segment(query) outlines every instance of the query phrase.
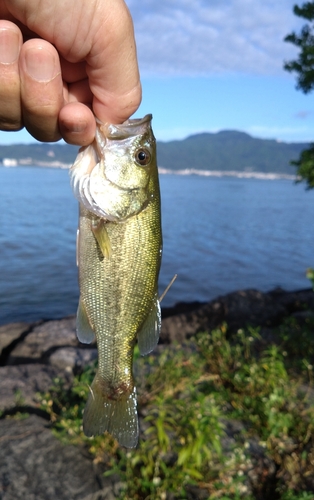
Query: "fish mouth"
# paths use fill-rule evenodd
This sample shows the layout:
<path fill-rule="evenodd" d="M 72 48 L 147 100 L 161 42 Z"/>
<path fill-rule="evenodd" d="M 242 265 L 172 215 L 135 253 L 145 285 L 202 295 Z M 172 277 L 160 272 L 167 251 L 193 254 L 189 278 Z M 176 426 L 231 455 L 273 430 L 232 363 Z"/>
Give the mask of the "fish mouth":
<path fill-rule="evenodd" d="M 152 120 L 152 114 L 147 114 L 142 118 L 138 119 L 136 118 L 127 120 L 121 124 L 115 125 L 106 123 L 104 124 L 97 119 L 96 120 L 97 125 L 96 138 L 97 142 L 101 145 L 103 144 L 103 138 L 114 139 L 124 139 L 138 135 L 142 135 L 145 130 L 146 132 L 149 125 L 152 134 L 152 130 L 150 124 Z"/>

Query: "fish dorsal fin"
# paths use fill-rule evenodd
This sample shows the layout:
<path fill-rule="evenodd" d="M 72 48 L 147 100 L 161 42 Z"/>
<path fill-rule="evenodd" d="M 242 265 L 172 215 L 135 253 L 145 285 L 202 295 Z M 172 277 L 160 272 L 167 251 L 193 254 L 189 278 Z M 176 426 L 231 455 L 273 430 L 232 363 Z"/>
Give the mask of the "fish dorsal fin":
<path fill-rule="evenodd" d="M 161 313 L 159 301 L 156 294 L 154 301 L 153 306 L 150 311 L 143 324 L 141 329 L 138 333 L 138 344 L 141 355 L 146 355 L 154 349 L 158 343 L 161 325 Z"/>
<path fill-rule="evenodd" d="M 76 327 L 76 331 L 78 339 L 80 342 L 88 344 L 94 340 L 95 336 L 94 331 L 93 331 L 88 318 L 85 307 L 81 299 L 80 298 L 77 312 Z"/>
<path fill-rule="evenodd" d="M 92 230 L 98 244 L 104 257 L 106 258 L 110 258 L 112 251 L 110 240 L 106 227 L 106 221 L 102 219 L 101 219 L 96 223 L 92 223 Z"/>

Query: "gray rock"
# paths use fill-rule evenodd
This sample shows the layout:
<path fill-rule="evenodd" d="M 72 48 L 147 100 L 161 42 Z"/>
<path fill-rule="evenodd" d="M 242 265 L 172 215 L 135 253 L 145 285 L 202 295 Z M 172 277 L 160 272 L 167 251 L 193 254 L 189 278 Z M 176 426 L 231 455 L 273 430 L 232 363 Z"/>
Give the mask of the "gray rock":
<path fill-rule="evenodd" d="M 70 372 L 74 370 L 81 369 L 93 361 L 97 359 L 97 349 L 84 349 L 76 347 L 65 347 L 56 350 L 49 358 L 49 363 L 56 368 L 63 371 Z"/>
<path fill-rule="evenodd" d="M 0 499 L 8 500 L 81 500 L 87 496 L 107 487 L 111 487 L 112 480 L 102 478 L 102 469 L 96 467 L 88 456 L 84 456 L 77 447 L 62 444 L 50 431 L 45 421 L 37 416 L 33 415 L 23 420 L 5 419 L 0 421 Z"/>
<path fill-rule="evenodd" d="M 305 323 L 309 320 L 314 320 L 314 311 L 309 310 L 306 310 L 302 311 L 298 311 L 292 314 L 292 316 L 296 318 L 299 322 L 303 322 Z"/>
<path fill-rule="evenodd" d="M 0 410 L 5 410 L 13 408 L 16 406 L 31 406 L 38 407 L 38 402 L 36 396 L 36 392 L 43 392 L 49 389 L 52 384 L 52 379 L 58 375 L 58 371 L 52 367 L 40 364 L 25 364 L 27 365 L 7 366 L 0 367 Z"/>
<path fill-rule="evenodd" d="M 81 500 L 114 500 L 118 498 L 120 498 L 120 493 L 124 486 L 122 482 L 119 482 L 117 479 L 117 482 L 108 486 L 97 492 L 89 495 L 83 499 Z"/>
<path fill-rule="evenodd" d="M 252 438 L 249 443 L 248 455 L 250 458 L 251 466 L 244 472 L 249 481 L 249 489 L 255 493 L 253 494 L 259 498 L 270 498 L 268 493 L 273 492 L 276 482 L 276 478 L 277 466 L 273 459 L 269 457 L 265 448 L 258 443 L 256 439 Z"/>
<path fill-rule="evenodd" d="M 218 327 L 221 323 L 226 322 L 228 326 L 228 331 L 235 331 L 248 325 L 255 326 L 272 327 L 277 325 L 286 317 L 299 311 L 304 311 L 304 308 L 314 309 L 314 291 L 310 289 L 293 292 L 287 292 L 281 289 L 277 289 L 267 293 L 248 289 L 250 290 L 242 290 L 228 294 L 206 304 L 189 310 L 188 304 L 186 312 L 182 312 L 183 308 L 182 304 L 179 305 L 180 314 L 176 314 L 176 308 L 171 308 L 171 316 L 166 317 L 162 322 L 161 337 L 161 342 L 166 343 L 170 343 L 174 341 L 181 342 L 195 334 L 202 331 L 209 331 Z"/>
<path fill-rule="evenodd" d="M 15 323 L 6 325 L 0 326 L 0 355 L 2 354 L 4 349 L 8 348 L 12 343 L 16 341 L 21 337 L 23 333 L 30 329 L 30 325 L 23 322 Z"/>
<path fill-rule="evenodd" d="M 18 344 L 12 351 L 8 360 L 8 364 L 14 364 L 44 360 L 48 358 L 51 353 L 59 347 L 72 346 L 78 347 L 79 343 L 76 336 L 75 329 L 75 318 L 72 317 L 61 320 L 49 321 L 35 327 L 31 333 L 29 333 L 23 342 Z"/>
<path fill-rule="evenodd" d="M 175 341 L 181 342 L 197 333 L 201 331 L 209 331 L 215 328 L 224 321 L 224 309 L 223 304 L 217 301 L 213 301 L 208 304 L 204 305 L 197 309 L 169 317 L 162 321 L 161 334 L 161 342 L 167 343 L 171 343 Z"/>

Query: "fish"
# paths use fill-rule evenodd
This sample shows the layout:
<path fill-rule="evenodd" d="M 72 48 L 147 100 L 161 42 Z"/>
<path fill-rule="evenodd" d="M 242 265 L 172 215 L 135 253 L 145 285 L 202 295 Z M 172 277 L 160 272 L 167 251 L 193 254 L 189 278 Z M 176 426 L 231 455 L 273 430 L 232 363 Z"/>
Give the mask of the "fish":
<path fill-rule="evenodd" d="M 158 343 L 161 324 L 161 313 L 158 295 L 158 281 L 162 252 L 161 212 L 160 192 L 156 153 L 156 141 L 151 127 L 152 114 L 140 119 L 130 119 L 120 125 L 104 124 L 96 120 L 95 140 L 91 145 L 81 148 L 75 161 L 70 170 L 70 181 L 73 192 L 79 203 L 79 224 L 77 240 L 77 259 L 80 294 L 76 323 L 77 336 L 80 342 L 89 343 L 96 337 L 98 353 L 98 368 L 91 386 L 83 416 L 83 429 L 86 436 L 102 435 L 106 430 L 124 447 L 133 448 L 137 445 L 139 432 L 136 390 L 132 368 L 134 347 L 137 341 L 141 356 L 150 353 Z"/>

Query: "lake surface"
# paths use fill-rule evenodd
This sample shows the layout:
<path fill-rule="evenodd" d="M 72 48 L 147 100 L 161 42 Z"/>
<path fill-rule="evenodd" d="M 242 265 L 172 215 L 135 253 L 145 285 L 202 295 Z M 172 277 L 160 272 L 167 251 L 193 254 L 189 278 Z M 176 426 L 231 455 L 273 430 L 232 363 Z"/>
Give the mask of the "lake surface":
<path fill-rule="evenodd" d="M 234 177 L 216 177 L 160 175 L 161 182 L 164 249 L 160 281 L 161 293 L 176 272 L 179 276 L 162 303 L 166 307 L 181 301 L 206 301 L 237 289 L 254 288 L 266 291 L 278 286 L 290 290 L 310 287 L 310 282 L 305 278 L 306 267 L 314 267 L 314 192 L 305 190 L 304 185 L 288 180 L 241 179 Z M 68 173 L 64 170 L 30 167 L 0 168 L 0 324 L 15 321 L 31 321 L 43 318 L 56 318 L 75 313 L 78 299 L 77 271 L 75 261 L 75 244 L 77 221 L 77 203 L 71 192 Z"/>

